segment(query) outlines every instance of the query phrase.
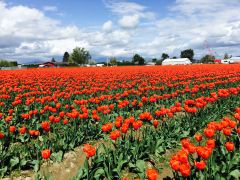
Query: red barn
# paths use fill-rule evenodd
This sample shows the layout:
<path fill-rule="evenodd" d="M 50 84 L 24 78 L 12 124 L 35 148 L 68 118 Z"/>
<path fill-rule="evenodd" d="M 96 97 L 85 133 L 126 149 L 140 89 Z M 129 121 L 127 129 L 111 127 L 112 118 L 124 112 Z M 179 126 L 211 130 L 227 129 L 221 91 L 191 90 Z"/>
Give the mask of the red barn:
<path fill-rule="evenodd" d="M 40 65 L 38 66 L 41 67 L 56 67 L 56 64 L 53 62 L 46 62 Z"/>
<path fill-rule="evenodd" d="M 221 59 L 216 59 L 215 58 L 214 63 L 219 64 L 221 63 Z"/>

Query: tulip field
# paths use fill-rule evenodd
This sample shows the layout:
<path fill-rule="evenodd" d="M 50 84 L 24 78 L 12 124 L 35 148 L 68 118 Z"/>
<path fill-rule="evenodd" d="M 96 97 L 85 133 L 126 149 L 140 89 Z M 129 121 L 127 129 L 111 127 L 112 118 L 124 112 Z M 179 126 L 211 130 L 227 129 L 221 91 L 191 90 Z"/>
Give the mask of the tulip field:
<path fill-rule="evenodd" d="M 12 172 L 17 171 L 31 170 L 37 173 L 45 162 L 50 166 L 54 162 L 61 162 L 65 154 L 77 147 L 82 147 L 86 159 L 75 175 L 71 180 L 126 180 L 141 179 L 155 180 L 167 177 L 173 179 L 230 179 L 240 179 L 240 65 L 236 64 L 229 65 L 214 64 L 210 65 L 164 66 L 156 66 L 148 67 L 144 66 L 89 68 L 56 68 L 42 69 L 6 70 L 0 71 L 0 177 L 11 176 Z M 166 173 L 164 169 L 168 169 L 173 173 Z M 37 178 L 42 179 L 41 174 Z"/>

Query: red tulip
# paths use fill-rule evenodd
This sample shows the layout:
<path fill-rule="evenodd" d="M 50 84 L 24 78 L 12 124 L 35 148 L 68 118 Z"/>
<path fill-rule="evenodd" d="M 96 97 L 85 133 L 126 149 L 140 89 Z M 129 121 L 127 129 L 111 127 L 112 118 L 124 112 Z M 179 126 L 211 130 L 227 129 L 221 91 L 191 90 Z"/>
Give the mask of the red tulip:
<path fill-rule="evenodd" d="M 215 148 L 215 140 L 211 139 L 207 140 L 206 143 L 207 147 L 214 148 Z"/>
<path fill-rule="evenodd" d="M 9 129 L 10 132 L 13 133 L 15 132 L 16 128 L 15 126 L 10 126 Z"/>
<path fill-rule="evenodd" d="M 238 134 L 240 134 L 240 128 L 238 128 L 237 131 Z"/>
<path fill-rule="evenodd" d="M 120 137 L 121 134 L 119 130 L 116 130 L 110 133 L 110 138 L 113 140 L 115 140 Z"/>
<path fill-rule="evenodd" d="M 123 124 L 121 130 L 122 133 L 127 133 L 129 126 L 127 124 Z"/>
<path fill-rule="evenodd" d="M 84 144 L 84 146 L 83 151 L 87 154 L 87 158 L 89 158 L 95 155 L 96 151 L 96 148 L 88 144 Z"/>
<path fill-rule="evenodd" d="M 231 135 L 231 130 L 232 132 L 231 128 L 224 128 L 223 130 L 223 134 L 227 136 Z"/>
<path fill-rule="evenodd" d="M 171 160 L 170 163 L 171 168 L 176 171 L 178 171 L 180 167 L 180 162 L 176 160 Z"/>
<path fill-rule="evenodd" d="M 50 158 L 51 154 L 50 150 L 48 149 L 46 149 L 41 152 L 42 156 L 43 159 L 47 159 Z"/>
<path fill-rule="evenodd" d="M 184 152 L 183 151 L 179 153 L 178 158 L 179 156 L 179 161 L 182 163 L 188 163 L 188 155 Z"/>
<path fill-rule="evenodd" d="M 0 139 L 3 139 L 5 135 L 1 132 L 0 133 Z"/>
<path fill-rule="evenodd" d="M 181 164 L 179 169 L 181 174 L 183 175 L 181 176 L 188 177 L 189 176 L 191 172 L 190 167 L 190 165 L 188 164 Z"/>
<path fill-rule="evenodd" d="M 202 160 L 203 161 L 197 162 L 195 161 L 194 163 L 197 169 L 202 170 L 206 167 L 206 162 Z"/>
<path fill-rule="evenodd" d="M 157 127 L 159 122 L 157 121 L 159 120 L 155 120 L 153 121 L 153 125 L 156 129 Z"/>
<path fill-rule="evenodd" d="M 187 138 L 185 138 L 181 140 L 181 143 L 184 148 L 188 148 L 189 144 L 190 144 L 190 140 Z"/>
<path fill-rule="evenodd" d="M 234 127 L 238 124 L 234 121 L 230 121 L 229 124 L 229 126 L 232 128 L 236 128 Z"/>
<path fill-rule="evenodd" d="M 44 121 L 41 123 L 41 127 L 45 130 L 43 131 L 49 132 L 50 130 L 50 123 L 48 121 Z"/>
<path fill-rule="evenodd" d="M 19 128 L 20 135 L 21 134 L 25 134 L 27 129 L 26 128 L 24 125 L 23 127 Z"/>
<path fill-rule="evenodd" d="M 190 154 L 191 154 L 195 153 L 196 149 L 196 148 L 193 144 L 189 144 L 187 149 Z"/>
<path fill-rule="evenodd" d="M 215 130 L 211 128 L 205 128 L 204 131 L 205 136 L 208 138 L 212 138 L 214 136 L 215 132 Z"/>
<path fill-rule="evenodd" d="M 196 141 L 200 142 L 201 140 L 202 142 L 202 135 L 200 133 L 196 133 L 198 134 L 195 134 L 195 137 Z"/>
<path fill-rule="evenodd" d="M 147 169 L 147 173 L 146 171 L 148 180 L 157 180 L 158 172 L 157 170 L 153 169 Z"/>
<path fill-rule="evenodd" d="M 68 124 L 68 119 L 64 119 L 63 121 L 63 125 L 64 123 L 65 125 Z"/>
<path fill-rule="evenodd" d="M 225 145 L 225 146 L 227 150 L 227 151 L 231 152 L 234 151 L 235 145 L 234 147 L 234 143 L 230 142 L 226 142 Z"/>

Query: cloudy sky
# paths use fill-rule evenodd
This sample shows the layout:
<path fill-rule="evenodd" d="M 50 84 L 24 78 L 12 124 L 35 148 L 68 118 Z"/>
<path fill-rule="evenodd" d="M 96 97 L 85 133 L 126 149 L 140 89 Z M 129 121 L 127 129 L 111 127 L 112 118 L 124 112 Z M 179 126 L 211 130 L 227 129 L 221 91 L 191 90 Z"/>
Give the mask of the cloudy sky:
<path fill-rule="evenodd" d="M 221 57 L 225 52 L 235 56 L 240 55 L 240 0 L 70 0 L 0 0 L 0 58 L 16 59 L 20 62 L 36 60 L 47 60 L 52 57 L 60 58 L 66 50 L 71 52 L 74 47 L 78 46 L 87 48 L 94 58 L 110 56 L 123 57 L 131 57 L 135 52 L 145 57 L 152 58 L 159 58 L 163 52 L 169 53 L 170 56 L 179 56 L 182 49 L 193 48 L 195 52 L 195 58 L 199 58 L 203 55 L 209 53 L 208 46 L 214 55 Z"/>

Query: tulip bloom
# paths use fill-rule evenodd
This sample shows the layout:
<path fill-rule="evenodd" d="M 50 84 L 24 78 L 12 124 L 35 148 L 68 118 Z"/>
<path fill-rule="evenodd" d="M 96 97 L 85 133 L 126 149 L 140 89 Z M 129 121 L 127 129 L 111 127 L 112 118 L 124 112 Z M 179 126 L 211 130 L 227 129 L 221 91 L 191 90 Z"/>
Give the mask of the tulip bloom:
<path fill-rule="evenodd" d="M 128 124 L 123 124 L 121 130 L 122 133 L 127 133 L 129 127 Z"/>
<path fill-rule="evenodd" d="M 3 139 L 5 136 L 1 131 L 0 134 L 0 139 Z"/>
<path fill-rule="evenodd" d="M 10 126 L 9 129 L 10 133 L 14 133 L 16 129 L 16 127 L 14 126 Z"/>
<path fill-rule="evenodd" d="M 41 154 L 43 159 L 47 159 L 50 158 L 51 154 L 50 150 L 48 149 L 46 149 L 42 151 Z"/>
<path fill-rule="evenodd" d="M 238 128 L 237 131 L 238 134 L 240 134 L 240 128 Z"/>
<path fill-rule="evenodd" d="M 226 142 L 225 145 L 225 146 L 227 150 L 227 151 L 231 152 L 234 151 L 235 145 L 234 147 L 234 143 L 230 142 Z"/>
<path fill-rule="evenodd" d="M 110 133 L 110 138 L 113 140 L 115 140 L 120 137 L 121 134 L 119 130 L 116 130 Z"/>
<path fill-rule="evenodd" d="M 234 121 L 230 121 L 229 124 L 229 126 L 232 128 L 236 128 L 234 127 L 238 124 Z"/>
<path fill-rule="evenodd" d="M 195 161 L 194 163 L 197 169 L 202 170 L 206 167 L 206 162 L 202 160 L 203 161 L 197 162 Z"/>
<path fill-rule="evenodd" d="M 224 128 L 223 130 L 223 134 L 227 136 L 231 135 L 231 130 L 232 132 L 231 128 Z"/>
<path fill-rule="evenodd" d="M 157 170 L 153 169 L 147 169 L 147 173 L 146 171 L 148 180 L 157 180 L 158 172 Z"/>
<path fill-rule="evenodd" d="M 180 162 L 177 160 L 171 160 L 170 163 L 171 168 L 176 171 L 178 171 L 180 167 Z"/>
<path fill-rule="evenodd" d="M 198 140 L 198 142 L 202 141 L 202 135 L 200 133 L 196 133 L 198 134 L 194 134 L 196 135 L 194 136 L 197 142 Z"/>
<path fill-rule="evenodd" d="M 88 144 L 84 144 L 84 146 L 83 151 L 87 154 L 87 158 L 89 158 L 95 155 L 96 151 L 96 148 Z"/>
<path fill-rule="evenodd" d="M 19 128 L 20 135 L 21 134 L 25 134 L 27 129 L 26 128 L 24 125 L 23 127 Z"/>
<path fill-rule="evenodd" d="M 211 139 L 207 140 L 206 143 L 207 147 L 214 148 L 215 148 L 215 140 Z"/>
<path fill-rule="evenodd" d="M 68 124 L 68 119 L 64 119 L 63 122 L 64 125 Z"/>
<path fill-rule="evenodd" d="M 49 132 L 50 130 L 50 123 L 46 121 L 44 121 L 41 123 L 41 127 L 45 130 L 43 131 Z"/>
<path fill-rule="evenodd" d="M 179 169 L 181 174 L 183 175 L 181 176 L 188 177 L 189 176 L 191 172 L 190 167 L 190 165 L 188 164 L 181 164 L 180 169 Z"/>
<path fill-rule="evenodd" d="M 208 138 L 212 138 L 214 136 L 215 132 L 215 130 L 211 128 L 205 128 L 204 131 L 205 136 Z"/>
<path fill-rule="evenodd" d="M 159 122 L 156 120 L 153 121 L 153 125 L 156 129 L 157 127 Z"/>

